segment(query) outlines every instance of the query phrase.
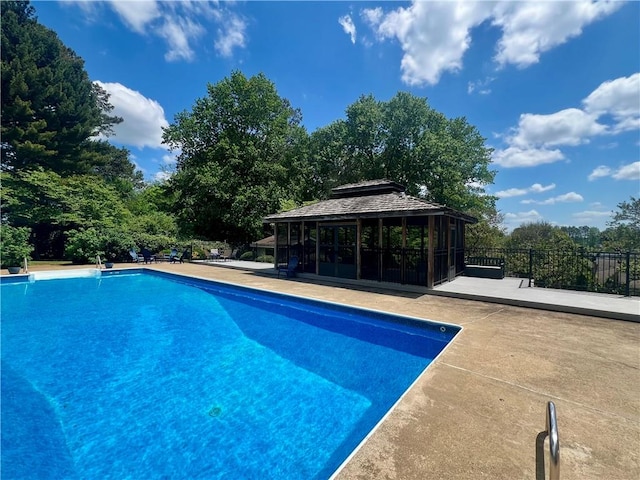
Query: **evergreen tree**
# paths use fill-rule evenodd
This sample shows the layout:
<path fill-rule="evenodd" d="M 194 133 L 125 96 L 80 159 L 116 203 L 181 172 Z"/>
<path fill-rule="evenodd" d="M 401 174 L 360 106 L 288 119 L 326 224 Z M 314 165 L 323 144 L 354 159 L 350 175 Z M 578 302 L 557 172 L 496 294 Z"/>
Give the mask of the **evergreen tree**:
<path fill-rule="evenodd" d="M 97 165 L 103 164 L 108 160 L 94 148 L 92 138 L 101 133 L 108 134 L 110 127 L 122 119 L 108 115 L 112 108 L 108 101 L 108 94 L 96 84 L 91 82 L 84 68 L 84 61 L 61 42 L 54 32 L 38 23 L 32 6 L 26 1 L 2 1 L 1 18 L 1 110 L 2 114 L 1 131 L 1 165 L 3 170 L 16 171 L 40 167 L 63 175 L 89 173 Z"/>

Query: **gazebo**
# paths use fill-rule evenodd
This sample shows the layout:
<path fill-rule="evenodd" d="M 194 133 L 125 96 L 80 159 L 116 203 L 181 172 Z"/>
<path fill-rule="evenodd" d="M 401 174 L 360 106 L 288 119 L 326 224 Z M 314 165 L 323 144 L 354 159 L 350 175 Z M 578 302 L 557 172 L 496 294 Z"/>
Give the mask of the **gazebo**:
<path fill-rule="evenodd" d="M 299 271 L 318 275 L 359 280 L 373 280 L 430 287 L 451 279 L 464 272 L 464 252 L 465 224 L 477 222 L 475 218 L 442 205 L 407 195 L 404 186 L 390 180 L 372 180 L 333 188 L 329 199 L 288 211 L 266 216 L 263 222 L 275 225 L 275 266 L 287 263 L 293 255 L 299 258 Z"/>

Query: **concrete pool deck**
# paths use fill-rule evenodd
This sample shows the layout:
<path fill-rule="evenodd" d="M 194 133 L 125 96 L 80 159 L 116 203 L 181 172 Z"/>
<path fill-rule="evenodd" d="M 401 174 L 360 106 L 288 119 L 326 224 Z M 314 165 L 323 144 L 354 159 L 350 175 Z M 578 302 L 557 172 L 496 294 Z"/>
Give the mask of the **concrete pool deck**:
<path fill-rule="evenodd" d="M 553 400 L 556 406 L 560 441 L 561 479 L 640 479 L 640 323 L 418 293 L 320 284 L 304 279 L 284 279 L 254 271 L 230 268 L 211 268 L 196 264 L 157 264 L 148 268 L 239 284 L 252 287 L 461 325 L 464 329 L 447 349 L 420 378 L 338 474 L 336 479 L 536 479 L 535 439 L 545 425 L 546 401 Z"/>

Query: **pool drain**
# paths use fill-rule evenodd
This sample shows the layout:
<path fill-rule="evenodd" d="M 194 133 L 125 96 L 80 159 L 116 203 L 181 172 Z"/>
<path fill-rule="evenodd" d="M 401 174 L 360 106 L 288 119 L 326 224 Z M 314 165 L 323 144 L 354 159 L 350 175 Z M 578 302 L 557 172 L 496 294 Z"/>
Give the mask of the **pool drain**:
<path fill-rule="evenodd" d="M 220 406 L 215 406 L 211 408 L 208 413 L 210 417 L 218 417 L 221 413 L 222 410 Z"/>

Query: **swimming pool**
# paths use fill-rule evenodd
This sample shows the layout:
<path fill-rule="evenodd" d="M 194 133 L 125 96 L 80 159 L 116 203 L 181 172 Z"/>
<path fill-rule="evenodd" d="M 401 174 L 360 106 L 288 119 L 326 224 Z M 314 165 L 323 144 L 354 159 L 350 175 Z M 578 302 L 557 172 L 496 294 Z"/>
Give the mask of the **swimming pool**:
<path fill-rule="evenodd" d="M 457 326 L 422 321 L 169 274 L 124 271 L 98 277 L 4 283 L 2 287 L 2 470 L 4 478 L 329 478 L 459 330 Z"/>

